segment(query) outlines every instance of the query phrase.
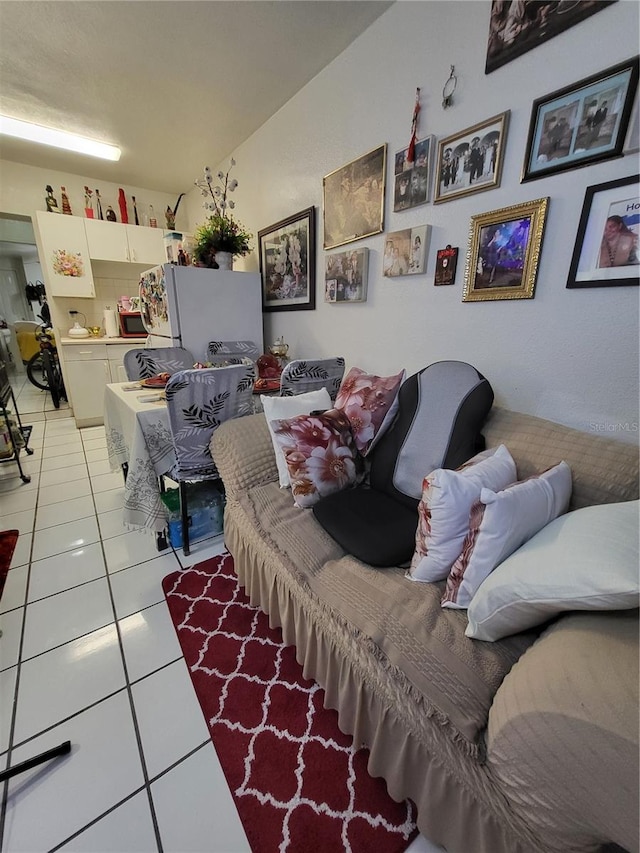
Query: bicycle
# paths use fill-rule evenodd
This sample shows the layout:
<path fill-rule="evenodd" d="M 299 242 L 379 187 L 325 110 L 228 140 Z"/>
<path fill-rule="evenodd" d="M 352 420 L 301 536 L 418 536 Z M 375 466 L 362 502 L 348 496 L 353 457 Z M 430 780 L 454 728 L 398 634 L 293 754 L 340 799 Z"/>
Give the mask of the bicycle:
<path fill-rule="evenodd" d="M 61 399 L 67 400 L 67 397 L 52 329 L 43 324 L 35 333 L 39 341 L 40 349 L 28 362 L 26 366 L 27 377 L 34 386 L 40 389 L 51 393 L 52 401 L 55 408 L 59 408 Z"/>

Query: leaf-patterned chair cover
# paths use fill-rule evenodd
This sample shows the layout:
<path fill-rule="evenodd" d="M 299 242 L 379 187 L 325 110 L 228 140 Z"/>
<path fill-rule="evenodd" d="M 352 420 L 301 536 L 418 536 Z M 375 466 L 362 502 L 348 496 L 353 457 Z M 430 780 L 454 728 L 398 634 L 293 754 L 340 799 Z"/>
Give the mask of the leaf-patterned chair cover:
<path fill-rule="evenodd" d="M 168 347 L 164 348 L 138 348 L 130 350 L 125 354 L 123 361 L 126 374 L 130 381 L 150 378 L 162 372 L 173 373 L 179 371 L 193 368 L 194 362 L 193 355 L 186 349 L 178 347 Z"/>
<path fill-rule="evenodd" d="M 165 389 L 171 434 L 177 462 L 166 475 L 179 483 L 182 530 L 183 553 L 189 555 L 189 534 L 187 482 L 198 482 L 219 479 L 219 474 L 211 455 L 209 446 L 212 434 L 223 421 L 253 413 L 252 393 L 256 375 L 254 366 L 243 364 L 217 368 L 182 370 L 171 376 Z"/>
<path fill-rule="evenodd" d="M 214 366 L 218 365 L 239 364 L 251 362 L 255 363 L 260 356 L 260 352 L 256 343 L 250 340 L 236 340 L 232 341 L 210 341 L 208 345 L 207 356 L 207 360 Z"/>
<path fill-rule="evenodd" d="M 341 357 L 312 360 L 294 360 L 286 364 L 281 375 L 280 396 L 292 396 L 326 387 L 334 403 L 345 371 L 345 360 Z"/>

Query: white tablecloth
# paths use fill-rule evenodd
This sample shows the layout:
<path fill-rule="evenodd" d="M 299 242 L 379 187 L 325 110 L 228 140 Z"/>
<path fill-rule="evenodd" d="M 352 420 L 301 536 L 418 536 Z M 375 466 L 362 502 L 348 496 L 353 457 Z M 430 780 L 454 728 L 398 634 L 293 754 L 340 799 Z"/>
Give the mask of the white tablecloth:
<path fill-rule="evenodd" d="M 167 408 L 164 400 L 153 402 L 144 402 L 141 398 L 154 396 L 154 392 L 146 389 L 126 390 L 135 383 L 126 382 L 106 385 L 104 404 L 104 417 L 108 456 L 112 470 L 119 470 L 123 464 L 128 463 L 128 472 L 125 488 L 123 520 L 127 526 L 161 532 L 166 526 L 165 509 L 160 497 L 159 476 L 168 472 L 176 462 L 170 433 Z"/>

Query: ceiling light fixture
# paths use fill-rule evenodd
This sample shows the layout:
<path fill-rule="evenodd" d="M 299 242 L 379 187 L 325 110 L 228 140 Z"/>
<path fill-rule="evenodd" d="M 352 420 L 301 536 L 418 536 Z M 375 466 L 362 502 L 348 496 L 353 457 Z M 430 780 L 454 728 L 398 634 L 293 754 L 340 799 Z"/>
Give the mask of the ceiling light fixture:
<path fill-rule="evenodd" d="M 0 115 L 0 133 L 11 136 L 109 160 L 116 161 L 120 159 L 121 150 L 116 146 L 73 134 Z"/>

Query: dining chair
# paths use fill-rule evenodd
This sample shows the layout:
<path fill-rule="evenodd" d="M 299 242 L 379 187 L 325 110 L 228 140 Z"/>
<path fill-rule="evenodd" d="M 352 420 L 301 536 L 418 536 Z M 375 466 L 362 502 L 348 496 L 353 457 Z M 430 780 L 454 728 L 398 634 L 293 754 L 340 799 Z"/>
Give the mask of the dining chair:
<path fill-rule="evenodd" d="M 220 479 L 210 451 L 211 436 L 222 422 L 253 413 L 252 391 L 256 375 L 254 365 L 241 364 L 215 368 L 181 370 L 171 376 L 165 389 L 171 436 L 176 458 L 175 464 L 165 475 L 177 482 L 179 487 L 183 550 L 185 555 L 190 554 L 189 537 L 188 484 L 208 480 L 216 481 Z"/>
<path fill-rule="evenodd" d="M 292 396 L 325 387 L 334 403 L 345 371 L 345 360 L 341 356 L 328 359 L 302 360 L 294 360 L 287 363 L 282 370 L 280 385 L 280 396 Z"/>
<path fill-rule="evenodd" d="M 207 356 L 207 360 L 214 366 L 218 365 L 221 366 L 232 364 L 242 364 L 244 359 L 249 359 L 255 363 L 260 356 L 260 352 L 256 343 L 250 340 L 235 340 L 233 341 L 210 341 L 208 345 Z"/>
<path fill-rule="evenodd" d="M 193 368 L 194 362 L 194 357 L 187 349 L 179 347 L 160 347 L 158 348 L 134 348 L 125 353 L 123 361 L 126 374 L 130 381 L 150 378 L 162 372 L 173 373 L 179 371 Z"/>

